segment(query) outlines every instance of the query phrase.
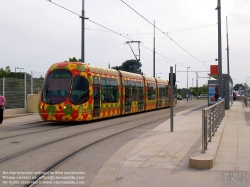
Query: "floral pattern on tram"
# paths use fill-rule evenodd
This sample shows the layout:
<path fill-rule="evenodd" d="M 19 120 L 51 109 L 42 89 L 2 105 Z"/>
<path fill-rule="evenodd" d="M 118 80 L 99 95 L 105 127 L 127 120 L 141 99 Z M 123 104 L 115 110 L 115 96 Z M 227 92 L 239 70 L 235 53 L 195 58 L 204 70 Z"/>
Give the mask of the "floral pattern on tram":
<path fill-rule="evenodd" d="M 145 101 L 144 94 L 145 94 L 143 90 L 144 90 L 144 80 L 142 75 L 138 74 L 130 73 L 131 72 L 120 71 L 120 72 L 122 79 L 122 104 L 123 102 L 122 110 L 122 114 L 126 114 L 138 112 L 144 110 L 144 105 Z"/>
<path fill-rule="evenodd" d="M 57 104 L 57 103 L 52 105 L 44 102 L 42 97 L 40 98 L 39 107 L 39 111 L 41 118 L 50 121 L 68 121 L 75 120 L 73 121 L 91 120 L 92 118 L 92 104 L 93 100 L 92 95 L 93 90 L 92 86 L 89 86 L 89 90 L 88 101 L 84 103 L 76 105 L 71 103 L 69 99 L 70 95 L 68 95 L 66 100 L 63 102 Z M 89 85 L 92 85 L 92 79 L 89 72 L 89 69 L 86 64 L 79 62 L 64 62 L 60 63 L 57 63 L 52 65 L 49 69 L 46 75 L 46 78 L 52 72 L 56 70 L 69 70 L 73 78 L 78 75 L 80 75 L 88 80 L 89 84 Z M 72 90 L 72 83 L 70 86 L 69 92 L 73 91 Z"/>
<path fill-rule="evenodd" d="M 128 72 L 120 71 L 92 66 L 81 62 L 60 62 L 52 65 L 47 72 L 43 87 L 43 91 L 39 103 L 39 113 L 42 119 L 46 121 L 87 121 L 138 112 L 146 110 L 151 110 L 168 106 L 168 98 L 165 93 L 166 86 L 168 81 L 162 80 L 158 80 L 154 78 Z M 161 83 L 161 88 L 158 87 Z"/>
<path fill-rule="evenodd" d="M 100 95 L 104 97 L 103 100 L 101 97 L 100 102 L 100 111 L 99 116 L 93 117 L 93 119 L 98 119 L 115 116 L 120 115 L 120 99 L 119 101 L 120 93 L 120 85 L 119 76 L 117 71 L 113 69 L 107 69 L 98 67 L 90 66 L 89 65 L 90 72 L 91 70 L 91 75 L 92 77 L 96 77 L 98 82 L 99 82 L 99 87 Z M 94 83 L 92 87 L 95 87 Z M 98 87 L 96 84 L 96 88 Z M 114 97 L 115 97 L 116 98 L 111 98 Z"/>
<path fill-rule="evenodd" d="M 156 102 L 157 96 L 156 83 L 156 79 L 152 77 L 145 77 L 146 91 L 146 110 L 151 110 L 156 109 Z"/>

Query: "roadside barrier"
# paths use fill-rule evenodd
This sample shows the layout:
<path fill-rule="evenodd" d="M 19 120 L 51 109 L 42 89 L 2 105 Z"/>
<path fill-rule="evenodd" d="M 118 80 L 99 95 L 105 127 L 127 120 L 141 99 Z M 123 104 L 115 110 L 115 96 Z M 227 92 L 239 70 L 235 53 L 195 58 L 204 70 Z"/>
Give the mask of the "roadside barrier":
<path fill-rule="evenodd" d="M 222 100 L 211 106 L 202 110 L 202 153 L 205 153 L 205 150 L 207 150 L 208 142 L 211 142 L 212 138 L 217 130 L 217 129 L 219 126 L 225 115 L 225 100 Z"/>

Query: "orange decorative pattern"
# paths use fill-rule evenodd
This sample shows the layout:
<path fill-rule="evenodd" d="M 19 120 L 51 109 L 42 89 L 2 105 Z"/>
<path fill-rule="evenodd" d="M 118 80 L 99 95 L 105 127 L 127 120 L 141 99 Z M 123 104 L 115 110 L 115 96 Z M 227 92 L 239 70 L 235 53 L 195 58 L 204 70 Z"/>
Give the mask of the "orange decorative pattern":
<path fill-rule="evenodd" d="M 82 104 L 75 105 L 70 102 L 69 97 L 63 102 L 58 104 L 49 104 L 44 102 L 41 95 L 39 103 L 39 113 L 42 119 L 46 121 L 87 121 L 104 118 L 122 115 L 125 114 L 125 90 L 124 81 L 134 81 L 143 85 L 143 105 L 139 111 L 139 101 L 131 99 L 131 107 L 130 111 L 126 111 L 126 114 L 138 112 L 142 110 L 154 110 L 152 109 L 167 107 L 168 105 L 167 100 L 161 100 L 161 103 L 157 107 L 157 103 L 159 96 L 159 90 L 157 86 L 157 82 L 162 83 L 160 84 L 168 85 L 168 81 L 152 78 L 154 77 L 141 76 L 143 75 L 120 71 L 93 66 L 80 62 L 60 62 L 52 65 L 47 72 L 46 79 L 50 73 L 55 70 L 68 70 L 72 74 L 72 78 L 79 75 L 87 79 L 89 84 L 89 97 L 88 101 Z M 104 103 L 100 98 L 100 105 L 99 112 L 98 116 L 94 116 L 94 77 L 98 77 L 99 82 L 101 78 L 109 78 L 116 79 L 118 83 L 118 102 Z M 149 83 L 155 85 L 155 99 L 149 100 L 148 97 L 148 89 L 147 84 Z M 176 98 L 174 101 L 174 105 L 178 104 Z M 70 93 L 72 88 L 72 84 L 70 87 Z M 102 92 L 100 84 L 100 93 Z M 132 94 L 132 86 L 131 88 L 131 96 Z"/>

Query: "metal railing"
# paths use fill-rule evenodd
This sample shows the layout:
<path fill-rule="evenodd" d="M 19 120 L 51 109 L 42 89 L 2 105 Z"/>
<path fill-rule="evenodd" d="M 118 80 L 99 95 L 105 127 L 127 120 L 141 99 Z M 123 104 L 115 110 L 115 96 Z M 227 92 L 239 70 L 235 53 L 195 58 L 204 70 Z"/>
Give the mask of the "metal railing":
<path fill-rule="evenodd" d="M 43 79 L 44 75 L 43 73 L 31 72 L 31 74 L 30 74 L 23 72 L 23 76 L 22 77 L 12 78 L 0 78 L 0 94 L 4 96 L 7 102 L 5 109 L 24 108 L 26 108 L 27 95 L 30 94 L 37 94 L 41 92 L 44 78 Z"/>
<path fill-rule="evenodd" d="M 250 98 L 245 96 L 241 96 L 241 99 L 247 109 L 250 105 Z"/>
<path fill-rule="evenodd" d="M 207 150 L 208 142 L 211 142 L 212 138 L 217 130 L 221 122 L 225 115 L 225 100 L 223 100 L 209 107 L 202 110 L 202 153 L 205 153 L 205 150 Z"/>

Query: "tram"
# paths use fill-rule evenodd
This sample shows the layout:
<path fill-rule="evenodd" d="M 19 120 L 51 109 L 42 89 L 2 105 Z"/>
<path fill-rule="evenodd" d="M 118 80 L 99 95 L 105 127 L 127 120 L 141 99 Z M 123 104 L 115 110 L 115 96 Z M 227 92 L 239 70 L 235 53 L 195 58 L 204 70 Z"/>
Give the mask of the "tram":
<path fill-rule="evenodd" d="M 47 72 L 44 82 L 38 108 L 40 116 L 44 121 L 87 121 L 123 115 L 169 107 L 170 105 L 170 89 L 169 82 L 166 80 L 145 76 L 138 74 L 112 69 L 97 67 L 80 62 L 60 62 L 52 65 Z M 175 84 L 174 89 L 174 105 L 177 105 L 177 87 Z"/>

